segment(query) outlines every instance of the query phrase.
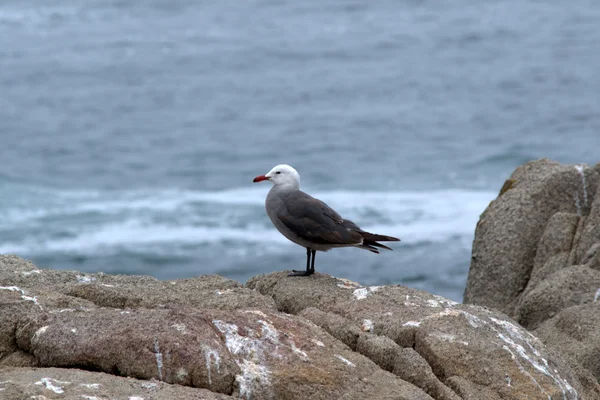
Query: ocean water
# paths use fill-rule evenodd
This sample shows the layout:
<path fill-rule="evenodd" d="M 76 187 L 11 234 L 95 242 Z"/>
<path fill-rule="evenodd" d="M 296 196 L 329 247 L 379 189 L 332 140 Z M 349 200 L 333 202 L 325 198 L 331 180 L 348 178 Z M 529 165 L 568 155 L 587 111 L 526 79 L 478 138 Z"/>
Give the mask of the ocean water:
<path fill-rule="evenodd" d="M 369 231 L 401 237 L 393 251 L 377 255 L 355 249 L 338 249 L 316 255 L 316 270 L 368 284 L 401 284 L 424 289 L 461 301 L 466 280 L 475 225 L 481 213 L 517 165 L 543 156 L 567 163 L 597 163 L 600 132 L 600 1 L 588 0 L 571 2 L 526 0 L 388 1 L 242 1 L 206 2 L 167 0 L 136 2 L 98 0 L 41 2 L 32 0 L 4 0 L 0 5 L 0 252 L 27 257 L 41 267 L 149 275 L 167 279 L 217 273 L 243 282 L 255 274 L 304 267 L 306 251 L 283 238 L 270 223 L 262 206 L 270 183 L 252 184 L 252 179 L 279 163 L 292 164 L 302 176 L 302 187 Z"/>

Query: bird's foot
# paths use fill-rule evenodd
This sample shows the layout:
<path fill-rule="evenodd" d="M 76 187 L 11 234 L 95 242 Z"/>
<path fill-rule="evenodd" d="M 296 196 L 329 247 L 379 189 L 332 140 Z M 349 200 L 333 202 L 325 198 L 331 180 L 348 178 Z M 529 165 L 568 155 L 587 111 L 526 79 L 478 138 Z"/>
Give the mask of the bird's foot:
<path fill-rule="evenodd" d="M 314 270 L 292 270 L 292 272 L 287 275 L 290 276 L 309 276 L 313 274 L 314 272 Z"/>

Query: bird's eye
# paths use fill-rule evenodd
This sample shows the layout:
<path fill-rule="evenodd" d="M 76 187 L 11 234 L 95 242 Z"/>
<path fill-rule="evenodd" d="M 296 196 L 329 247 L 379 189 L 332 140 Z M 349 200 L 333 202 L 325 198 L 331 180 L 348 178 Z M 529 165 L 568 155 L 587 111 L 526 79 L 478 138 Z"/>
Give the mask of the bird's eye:
<path fill-rule="evenodd" d="M 281 174 L 281 171 L 277 171 L 276 174 Z"/>

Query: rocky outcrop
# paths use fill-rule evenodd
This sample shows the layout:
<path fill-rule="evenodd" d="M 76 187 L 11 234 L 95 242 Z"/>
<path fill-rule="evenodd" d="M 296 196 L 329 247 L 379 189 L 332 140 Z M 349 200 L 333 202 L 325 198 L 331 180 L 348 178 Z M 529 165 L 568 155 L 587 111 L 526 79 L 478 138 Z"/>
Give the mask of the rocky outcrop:
<path fill-rule="evenodd" d="M 600 164 L 591 168 L 584 165 L 563 165 L 547 160 L 538 160 L 519 167 L 508 180 L 500 194 L 482 214 L 476 230 L 471 266 L 465 297 L 466 303 L 492 307 L 507 313 L 525 327 L 531 330 L 553 349 L 564 353 L 576 370 L 582 368 L 593 376 L 593 381 L 600 380 L 596 331 L 600 333 L 600 309 L 596 305 L 600 290 Z"/>
<path fill-rule="evenodd" d="M 468 280 L 464 298 L 465 303 L 489 306 L 514 316 L 524 292 L 533 289 L 528 286 L 533 275 L 532 285 L 539 283 L 541 277 L 566 266 L 580 264 L 591 245 L 597 242 L 593 237 L 597 237 L 599 229 L 594 229 L 600 221 L 600 211 L 594 201 L 600 180 L 600 164 L 593 168 L 581 165 L 564 165 L 544 159 L 528 163 L 518 168 L 507 181 L 499 195 L 482 214 L 477 225 Z"/>
<path fill-rule="evenodd" d="M 120 276 L 40 269 L 18 257 L 0 256 L 0 398 L 66 398 L 223 399 L 227 398 L 264 399 L 446 399 L 595 398 L 598 384 L 567 362 L 502 313 L 475 306 L 458 304 L 428 293 L 399 286 L 369 287 L 319 274 L 306 278 L 289 277 L 283 272 L 252 278 L 245 287 L 234 281 L 214 276 L 163 282 L 144 276 Z"/>
<path fill-rule="evenodd" d="M 306 317 L 357 352 L 370 358 L 382 368 L 419 387 L 436 399 L 455 399 L 582 398 L 595 398 L 600 392 L 597 383 L 590 382 L 590 376 L 584 373 L 583 378 L 587 385 L 576 388 L 570 383 L 579 381 L 578 375 L 554 354 L 547 351 L 537 338 L 499 312 L 480 307 L 459 304 L 425 292 L 400 286 L 363 287 L 331 277 L 318 275 L 315 279 L 298 281 L 286 280 L 283 272 L 252 278 L 247 286 L 274 298 L 280 310 Z"/>

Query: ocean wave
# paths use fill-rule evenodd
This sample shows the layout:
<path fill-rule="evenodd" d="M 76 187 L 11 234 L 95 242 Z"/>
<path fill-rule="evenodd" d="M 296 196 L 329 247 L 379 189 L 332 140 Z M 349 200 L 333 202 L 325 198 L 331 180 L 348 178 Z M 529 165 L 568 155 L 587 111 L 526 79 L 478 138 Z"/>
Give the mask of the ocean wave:
<path fill-rule="evenodd" d="M 119 192 L 79 191 L 47 191 L 34 194 L 44 197 L 44 201 L 20 201 L 15 204 L 4 204 L 7 222 L 23 222 L 29 219 L 41 218 L 53 215 L 73 215 L 91 212 L 114 214 L 130 211 L 177 211 L 188 205 L 202 204 L 213 205 L 250 206 L 263 206 L 267 192 L 266 188 L 255 189 L 235 189 L 219 191 L 168 190 L 143 190 Z M 464 210 L 469 211 L 480 208 L 482 204 L 487 205 L 497 194 L 487 191 L 448 189 L 448 190 L 401 192 L 371 191 L 338 191 L 314 192 L 314 196 L 321 199 L 337 210 L 366 210 L 371 209 L 377 212 L 401 213 L 410 209 L 418 209 L 430 215 L 443 215 L 459 213 Z"/>
<path fill-rule="evenodd" d="M 266 188 L 243 188 L 220 191 L 166 190 L 144 190 L 113 192 L 87 191 L 63 191 L 44 189 L 44 193 L 30 193 L 30 198 L 19 197 L 12 203 L 3 202 L 4 215 L 0 222 L 0 253 L 31 254 L 56 253 L 99 253 L 140 250 L 163 253 L 196 246 L 220 246 L 225 242 L 229 248 L 261 245 L 266 252 L 277 252 L 281 245 L 289 242 L 272 227 L 263 208 Z M 491 192 L 452 189 L 447 190 L 415 192 L 353 191 L 315 191 L 315 196 L 321 198 L 346 218 L 356 221 L 364 230 L 400 237 L 403 244 L 434 243 L 457 239 L 469 248 L 479 215 L 496 194 Z"/>

